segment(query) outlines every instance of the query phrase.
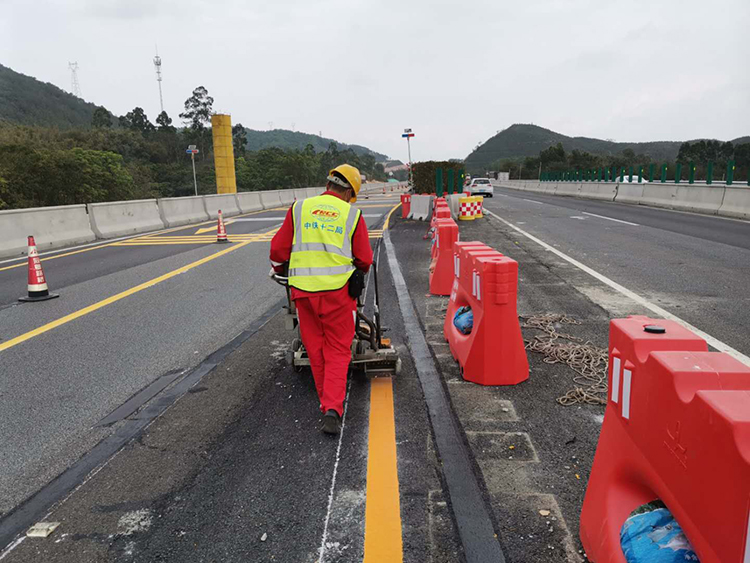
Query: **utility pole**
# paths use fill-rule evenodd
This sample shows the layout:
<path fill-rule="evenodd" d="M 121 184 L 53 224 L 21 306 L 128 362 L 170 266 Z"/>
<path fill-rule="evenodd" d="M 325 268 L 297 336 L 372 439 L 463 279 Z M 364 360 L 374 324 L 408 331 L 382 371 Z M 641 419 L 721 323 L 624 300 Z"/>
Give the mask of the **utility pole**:
<path fill-rule="evenodd" d="M 539 171 L 538 179 L 541 180 L 542 164 L 540 160 Z"/>
<path fill-rule="evenodd" d="M 69 68 L 71 72 L 71 93 L 80 99 L 82 97 L 80 85 L 78 79 L 77 71 L 79 67 L 77 62 L 69 62 Z"/>
<path fill-rule="evenodd" d="M 519 179 L 520 181 L 522 177 L 522 173 L 523 161 L 521 161 L 519 167 Z"/>
<path fill-rule="evenodd" d="M 197 183 L 194 156 L 200 151 L 196 147 L 196 145 L 189 145 L 187 149 L 186 148 L 186 153 L 190 154 L 191 156 L 193 174 L 194 182 L 195 196 L 198 196 Z"/>
<path fill-rule="evenodd" d="M 156 55 L 153 60 L 153 63 L 155 68 L 159 90 L 161 112 L 164 112 L 163 100 L 162 89 L 162 80 L 161 67 L 162 63 L 161 59 L 158 54 L 158 49 Z"/>

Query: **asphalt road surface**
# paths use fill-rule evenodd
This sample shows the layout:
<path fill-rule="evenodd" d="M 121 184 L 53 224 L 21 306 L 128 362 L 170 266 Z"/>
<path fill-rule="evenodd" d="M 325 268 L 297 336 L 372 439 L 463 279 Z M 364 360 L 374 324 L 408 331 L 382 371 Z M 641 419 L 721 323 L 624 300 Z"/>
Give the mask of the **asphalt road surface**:
<path fill-rule="evenodd" d="M 264 314 L 284 294 L 267 278 L 269 239 L 282 222 L 286 209 L 277 209 L 227 219 L 230 244 L 215 244 L 215 222 L 152 233 L 134 238 L 43 255 L 43 265 L 51 290 L 62 297 L 41 303 L 19 303 L 15 300 L 26 293 L 26 264 L 22 259 L 0 262 L 0 516 L 8 512 L 112 432 L 111 428 L 96 425 L 140 390 L 162 378 L 170 379 L 190 370 Z M 399 197 L 388 194 L 359 201 L 369 227 L 380 223 Z M 379 238 L 377 229 L 370 234 Z"/>
<path fill-rule="evenodd" d="M 682 319 L 745 355 L 750 357 L 750 338 L 744 329 L 750 321 L 750 299 L 746 290 L 750 274 L 750 222 L 624 204 L 542 195 L 495 187 L 495 198 L 485 200 L 485 207 L 519 228 Z"/>

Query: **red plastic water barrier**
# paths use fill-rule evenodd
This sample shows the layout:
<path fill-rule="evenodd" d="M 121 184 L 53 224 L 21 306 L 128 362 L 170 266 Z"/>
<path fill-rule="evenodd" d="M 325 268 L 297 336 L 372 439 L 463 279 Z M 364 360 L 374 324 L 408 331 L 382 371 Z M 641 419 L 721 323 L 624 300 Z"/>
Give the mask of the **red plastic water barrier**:
<path fill-rule="evenodd" d="M 750 392 L 750 368 L 724 353 L 708 352 L 705 341 L 675 322 L 636 316 L 611 321 L 609 351 L 609 395 L 603 424 L 582 509 L 580 535 L 589 561 L 625 563 L 620 544 L 620 531 L 629 514 L 639 506 L 656 499 L 662 500 L 682 527 L 702 563 L 750 562 Z"/>
<path fill-rule="evenodd" d="M 450 295 L 453 281 L 453 262 L 454 244 L 458 241 L 459 235 L 458 226 L 452 218 L 440 218 L 435 220 L 436 228 L 433 248 L 434 254 L 430 269 L 429 284 L 430 293 L 434 295 Z"/>
<path fill-rule="evenodd" d="M 518 263 L 480 242 L 456 242 L 454 246 L 454 278 L 444 325 L 444 334 L 454 357 L 459 362 L 464 380 L 486 385 L 512 385 L 527 380 L 529 371 L 527 359 L 517 314 Z M 465 335 L 458 331 L 453 324 L 456 309 L 469 305 L 473 313 L 473 327 L 470 334 Z"/>
<path fill-rule="evenodd" d="M 400 198 L 402 206 L 401 205 L 402 211 L 402 219 L 406 219 L 410 211 L 411 201 L 411 194 L 401 194 Z"/>
<path fill-rule="evenodd" d="M 431 228 L 435 228 L 435 220 L 439 218 L 451 218 L 450 208 L 445 198 L 436 198 L 434 204 L 433 210 L 433 214 L 431 220 Z"/>

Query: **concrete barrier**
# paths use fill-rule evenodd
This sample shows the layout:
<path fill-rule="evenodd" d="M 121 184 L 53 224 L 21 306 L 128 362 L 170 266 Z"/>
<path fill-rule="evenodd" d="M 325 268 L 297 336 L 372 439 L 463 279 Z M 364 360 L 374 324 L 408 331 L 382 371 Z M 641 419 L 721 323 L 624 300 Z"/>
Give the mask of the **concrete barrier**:
<path fill-rule="evenodd" d="M 206 221 L 210 218 L 206 211 L 203 196 L 191 196 L 190 197 L 168 198 L 162 198 L 157 200 L 157 204 L 159 209 L 161 218 L 165 226 L 170 227 Z"/>
<path fill-rule="evenodd" d="M 312 197 L 320 195 L 325 192 L 325 187 L 313 187 L 309 188 L 306 188 L 308 196 L 308 197 Z"/>
<path fill-rule="evenodd" d="M 217 194 L 215 195 L 208 195 L 204 196 L 205 207 L 208 214 L 211 219 L 215 219 L 218 218 L 218 210 L 222 210 L 222 216 L 225 218 L 237 215 L 241 213 L 236 194 Z"/>
<path fill-rule="evenodd" d="M 27 236 L 33 235 L 38 248 L 41 251 L 94 241 L 96 237 L 91 228 L 85 204 L 42 208 L 34 208 L 0 211 L 0 256 L 5 257 L 16 256 L 25 254 L 27 249 Z"/>
<path fill-rule="evenodd" d="M 245 213 L 262 210 L 264 209 L 259 192 L 237 192 L 237 199 L 241 212 Z"/>
<path fill-rule="evenodd" d="M 291 205 L 294 201 L 294 190 L 278 190 L 281 204 L 283 206 L 287 206 Z"/>
<path fill-rule="evenodd" d="M 104 239 L 162 229 L 166 226 L 162 221 L 156 198 L 146 200 L 135 200 L 129 201 L 88 204 L 89 217 L 92 229 L 97 238 Z"/>
<path fill-rule="evenodd" d="M 280 198 L 279 190 L 271 190 L 259 192 L 260 196 L 264 209 L 277 208 L 282 206 Z"/>
<path fill-rule="evenodd" d="M 675 209 L 711 214 L 716 214 L 721 206 L 725 195 L 725 191 L 723 186 L 697 186 L 696 185 L 677 185 L 674 199 L 671 206 Z"/>
<path fill-rule="evenodd" d="M 578 196 L 582 187 L 582 183 L 572 182 L 563 183 L 555 184 L 556 188 L 553 195 L 559 195 L 571 197 L 571 196 L 575 197 Z"/>
<path fill-rule="evenodd" d="M 616 185 L 616 196 L 614 201 L 621 203 L 635 204 L 636 205 L 640 204 L 643 195 L 643 191 L 646 184 L 640 183 L 620 183 Z"/>
<path fill-rule="evenodd" d="M 307 188 L 302 188 L 298 189 L 293 189 L 294 193 L 295 199 L 299 200 L 303 200 L 307 198 L 308 197 L 307 192 Z"/>
<path fill-rule="evenodd" d="M 464 196 L 460 194 L 451 194 L 446 197 L 451 213 L 453 220 L 457 220 L 458 215 L 459 211 L 459 199 Z"/>
<path fill-rule="evenodd" d="M 726 186 L 725 193 L 722 204 L 718 212 L 719 215 L 724 216 L 745 219 L 750 219 L 750 187 L 736 187 Z"/>
<path fill-rule="evenodd" d="M 408 219 L 429 220 L 432 212 L 432 196 L 428 195 L 412 195 L 411 200 L 411 206 L 409 215 L 407 217 Z"/>
<path fill-rule="evenodd" d="M 616 193 L 617 183 L 598 182 L 582 183 L 578 197 L 588 199 L 611 201 L 614 201 Z"/>
<path fill-rule="evenodd" d="M 650 183 L 644 185 L 643 194 L 639 203 L 643 205 L 668 208 L 672 208 L 677 188 L 677 184 L 662 184 Z"/>

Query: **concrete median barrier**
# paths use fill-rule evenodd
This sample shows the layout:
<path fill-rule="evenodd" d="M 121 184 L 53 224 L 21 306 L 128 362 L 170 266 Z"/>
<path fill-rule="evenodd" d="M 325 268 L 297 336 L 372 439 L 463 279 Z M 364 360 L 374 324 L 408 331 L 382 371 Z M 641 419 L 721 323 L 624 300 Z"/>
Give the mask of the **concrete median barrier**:
<path fill-rule="evenodd" d="M 261 204 L 262 202 L 264 209 L 268 209 L 281 207 L 280 195 L 278 190 L 260 191 Z"/>
<path fill-rule="evenodd" d="M 279 195 L 280 201 L 282 206 L 286 206 L 291 205 L 294 201 L 294 190 L 279 190 Z"/>
<path fill-rule="evenodd" d="M 303 200 L 309 197 L 307 193 L 307 189 L 305 188 L 301 188 L 297 189 L 293 189 L 294 193 L 295 199 L 299 200 Z"/>
<path fill-rule="evenodd" d="M 672 205 L 673 209 L 711 214 L 716 214 L 721 206 L 724 198 L 725 191 L 723 187 L 717 186 L 677 185 L 675 195 Z"/>
<path fill-rule="evenodd" d="M 218 219 L 218 210 L 221 210 L 224 218 L 230 217 L 240 214 L 240 208 L 235 194 L 217 194 L 215 195 L 208 195 L 204 196 L 205 206 L 207 213 L 211 219 Z"/>
<path fill-rule="evenodd" d="M 411 207 L 408 219 L 426 220 L 430 218 L 432 211 L 432 196 L 428 195 L 412 195 L 411 200 Z"/>
<path fill-rule="evenodd" d="M 170 227 L 201 222 L 210 219 L 206 211 L 203 196 L 189 196 L 191 197 L 167 198 L 162 198 L 157 200 L 161 218 L 165 226 Z"/>
<path fill-rule="evenodd" d="M 310 188 L 306 188 L 307 193 L 309 198 L 310 197 L 314 197 L 318 195 L 320 195 L 325 192 L 325 187 L 312 187 Z"/>
<path fill-rule="evenodd" d="M 263 206 L 261 200 L 259 192 L 239 192 L 236 194 L 241 213 L 246 213 L 256 211 L 263 210 Z"/>
<path fill-rule="evenodd" d="M 640 200 L 640 204 L 658 207 L 672 208 L 674 203 L 677 186 L 676 184 L 671 185 L 667 184 L 644 184 L 643 194 Z"/>
<path fill-rule="evenodd" d="M 617 183 L 597 182 L 581 184 L 581 188 L 578 197 L 589 199 L 609 201 L 614 201 L 616 193 Z"/>
<path fill-rule="evenodd" d="M 580 192 L 582 187 L 582 183 L 569 182 L 571 183 L 561 183 L 557 184 L 555 190 L 554 195 L 558 195 L 570 197 L 574 197 L 578 196 Z"/>
<path fill-rule="evenodd" d="M 719 209 L 718 214 L 724 216 L 745 219 L 750 219 L 750 187 L 726 187 L 722 204 Z"/>
<path fill-rule="evenodd" d="M 103 239 L 163 229 L 165 225 L 162 220 L 156 199 L 88 204 L 89 217 L 92 229 L 97 238 Z"/>
<path fill-rule="evenodd" d="M 94 241 L 96 237 L 91 228 L 85 204 L 76 205 L 41 208 L 35 208 L 0 211 L 0 257 L 6 257 L 24 255 L 27 249 L 27 236 L 34 235 L 38 250 L 41 251 Z"/>
<path fill-rule="evenodd" d="M 615 201 L 621 203 L 635 204 L 636 205 L 640 204 L 643 196 L 643 191 L 646 184 L 640 183 L 621 183 L 616 185 L 616 192 Z"/>

